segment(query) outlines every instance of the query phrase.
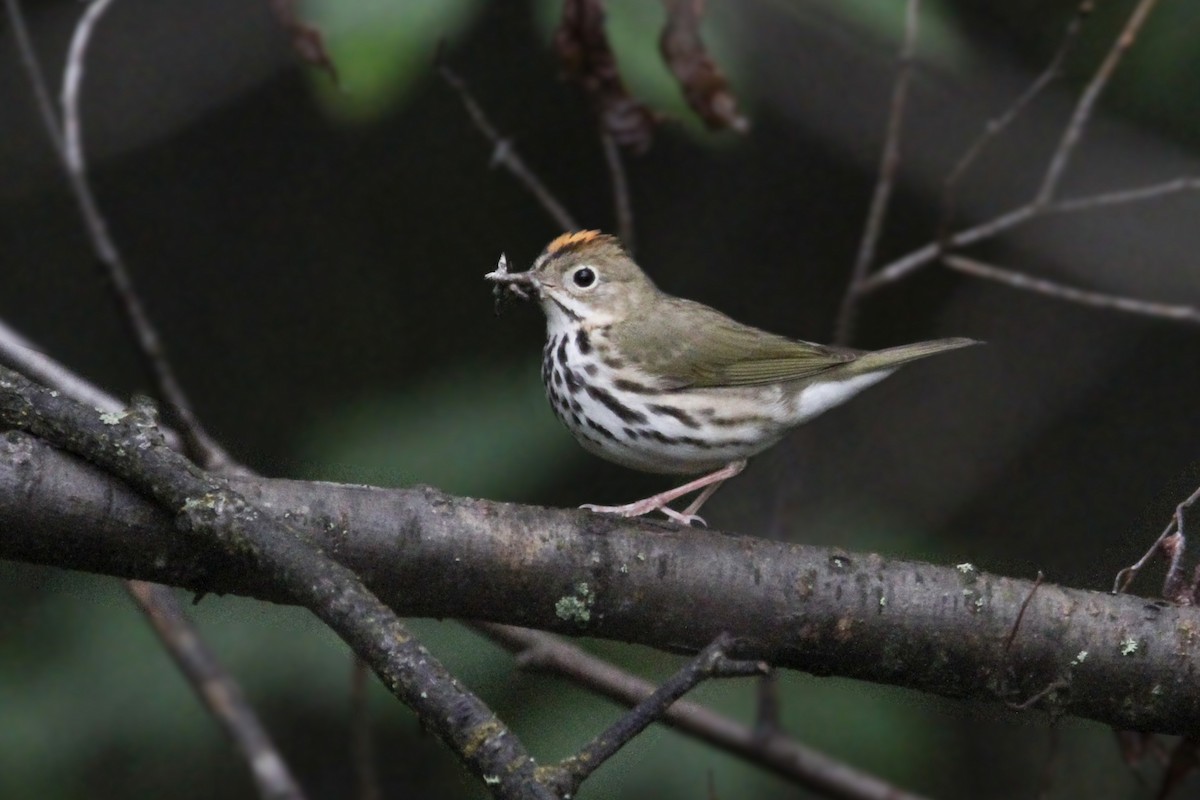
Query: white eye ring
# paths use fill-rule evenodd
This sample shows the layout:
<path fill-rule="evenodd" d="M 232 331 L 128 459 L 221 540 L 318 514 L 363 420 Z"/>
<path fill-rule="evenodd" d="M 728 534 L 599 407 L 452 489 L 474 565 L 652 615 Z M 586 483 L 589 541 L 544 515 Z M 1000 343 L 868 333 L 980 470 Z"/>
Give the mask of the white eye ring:
<path fill-rule="evenodd" d="M 595 269 L 587 265 L 583 265 L 573 270 L 569 276 L 570 283 L 572 290 L 586 291 L 594 287 L 597 283 L 599 277 Z"/>

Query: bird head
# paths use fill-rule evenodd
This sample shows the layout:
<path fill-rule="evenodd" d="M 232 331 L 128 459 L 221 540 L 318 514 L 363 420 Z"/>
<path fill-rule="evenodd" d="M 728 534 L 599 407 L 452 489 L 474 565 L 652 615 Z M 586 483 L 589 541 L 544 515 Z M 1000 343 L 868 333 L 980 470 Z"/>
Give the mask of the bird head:
<path fill-rule="evenodd" d="M 637 313 L 643 302 L 658 293 L 656 287 L 637 265 L 616 237 L 591 230 L 564 234 L 550 242 L 527 272 L 509 273 L 504 256 L 497 270 L 487 274 L 488 279 L 522 297 L 531 294 L 537 298 L 551 324 L 584 321 L 593 324 L 611 324 Z"/>

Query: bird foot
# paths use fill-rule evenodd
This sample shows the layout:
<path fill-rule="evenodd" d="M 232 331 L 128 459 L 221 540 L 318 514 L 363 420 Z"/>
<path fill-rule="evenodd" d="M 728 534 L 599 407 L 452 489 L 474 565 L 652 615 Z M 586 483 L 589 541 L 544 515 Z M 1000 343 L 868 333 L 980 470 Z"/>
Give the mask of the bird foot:
<path fill-rule="evenodd" d="M 579 508 L 597 513 L 628 517 L 635 517 L 642 516 L 656 510 L 661 512 L 671 520 L 687 527 L 697 523 L 704 527 L 708 527 L 706 522 L 700 515 L 679 512 L 661 503 L 655 502 L 657 498 L 648 498 L 648 499 L 620 506 L 604 506 L 592 504 L 584 504 Z"/>

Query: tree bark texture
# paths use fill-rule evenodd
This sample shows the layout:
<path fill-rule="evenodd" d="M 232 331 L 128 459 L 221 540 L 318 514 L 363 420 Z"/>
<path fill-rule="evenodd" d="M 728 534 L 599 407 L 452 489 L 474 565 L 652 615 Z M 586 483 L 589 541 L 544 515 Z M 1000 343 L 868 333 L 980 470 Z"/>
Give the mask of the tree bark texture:
<path fill-rule="evenodd" d="M 835 675 L 908 687 L 945 696 L 1021 704 L 1041 694 L 1035 706 L 1101 721 L 1122 728 L 1181 734 L 1200 731 L 1200 695 L 1194 680 L 1200 666 L 1200 610 L 1156 601 L 988 575 L 969 565 L 939 566 L 641 521 L 451 496 L 427 487 L 392 489 L 282 480 L 234 479 L 229 485 L 253 504 L 314 535 L 327 554 L 356 572 L 382 600 L 402 615 L 476 619 L 632 642 L 680 652 L 697 652 L 726 630 L 738 638 L 732 654 L 821 675 Z M 180 533 L 171 517 L 113 477 L 26 434 L 11 432 L 0 437 L 0 557 L 176 585 L 199 591 L 240 594 L 287 602 L 269 578 L 203 540 Z"/>

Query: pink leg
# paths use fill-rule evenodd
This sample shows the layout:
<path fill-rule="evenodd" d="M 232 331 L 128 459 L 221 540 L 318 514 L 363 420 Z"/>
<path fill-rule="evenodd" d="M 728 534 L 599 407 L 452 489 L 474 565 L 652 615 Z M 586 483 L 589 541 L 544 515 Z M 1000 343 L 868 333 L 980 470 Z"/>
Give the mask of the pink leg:
<path fill-rule="evenodd" d="M 723 482 L 739 474 L 746 467 L 745 459 L 732 462 L 717 470 L 683 485 L 636 502 L 620 506 L 601 506 L 590 504 L 583 505 L 581 508 L 601 513 L 606 513 L 629 517 L 641 516 L 657 509 L 673 520 L 687 526 L 696 521 L 707 524 L 694 513 L 715 493 Z M 704 490 L 682 514 L 668 507 L 667 503 L 698 489 Z"/>

